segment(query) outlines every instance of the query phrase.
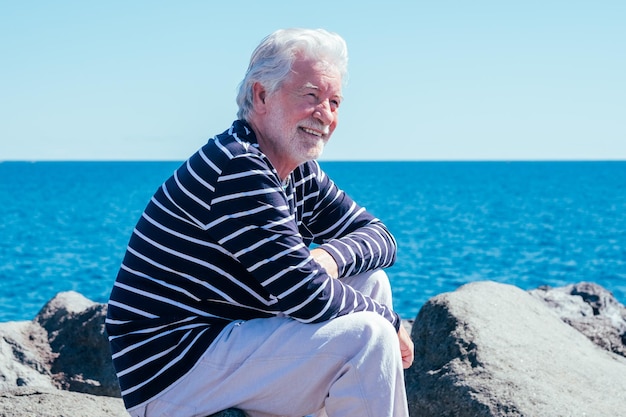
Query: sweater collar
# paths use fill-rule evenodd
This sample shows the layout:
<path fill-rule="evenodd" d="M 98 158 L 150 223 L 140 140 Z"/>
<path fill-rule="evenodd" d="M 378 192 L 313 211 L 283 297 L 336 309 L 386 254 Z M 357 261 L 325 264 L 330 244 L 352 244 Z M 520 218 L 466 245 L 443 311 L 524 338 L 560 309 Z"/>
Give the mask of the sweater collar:
<path fill-rule="evenodd" d="M 237 138 L 242 141 L 247 142 L 257 147 L 258 147 L 258 142 L 256 136 L 254 132 L 248 123 L 244 120 L 235 120 L 232 125 L 229 133 Z"/>

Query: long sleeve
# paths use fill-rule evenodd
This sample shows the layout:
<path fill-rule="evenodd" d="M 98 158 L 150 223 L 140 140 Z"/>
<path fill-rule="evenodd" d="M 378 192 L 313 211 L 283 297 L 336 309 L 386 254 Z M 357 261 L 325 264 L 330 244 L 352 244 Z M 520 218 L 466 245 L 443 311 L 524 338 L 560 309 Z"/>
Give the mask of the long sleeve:
<path fill-rule="evenodd" d="M 306 229 L 312 233 L 314 242 L 321 243 L 321 247 L 331 254 L 339 267 L 339 276 L 351 276 L 375 269 L 389 267 L 395 262 L 397 246 L 396 241 L 383 223 L 354 202 L 351 198 L 338 188 L 334 183 L 320 168 L 316 162 L 311 162 L 311 166 L 320 188 L 314 214 L 307 220 Z"/>
<path fill-rule="evenodd" d="M 376 311 L 397 326 L 399 321 L 397 315 L 388 308 L 361 294 L 340 281 L 332 279 L 313 259 L 297 224 L 307 225 L 307 231 L 319 227 L 329 229 L 324 223 L 334 224 L 331 230 L 319 234 L 332 239 L 325 245 L 342 258 L 343 269 L 356 273 L 390 264 L 394 260 L 395 244 L 380 222 L 375 220 L 329 183 L 322 180 L 322 193 L 309 193 L 321 187 L 316 176 L 308 178 L 308 191 L 300 175 L 293 175 L 294 187 L 285 189 L 274 174 L 268 170 L 265 159 L 254 155 L 247 155 L 232 159 L 218 179 L 211 204 L 212 223 L 207 233 L 237 260 L 267 293 L 269 308 L 304 322 L 317 322 L 358 311 Z M 294 201 L 307 201 L 300 208 L 312 208 L 302 219 Z M 310 195 L 325 195 L 326 200 L 319 201 Z M 337 198 L 332 198 L 329 193 L 335 193 Z M 309 222 L 309 217 L 319 220 Z M 326 222 L 319 221 L 321 215 Z"/>

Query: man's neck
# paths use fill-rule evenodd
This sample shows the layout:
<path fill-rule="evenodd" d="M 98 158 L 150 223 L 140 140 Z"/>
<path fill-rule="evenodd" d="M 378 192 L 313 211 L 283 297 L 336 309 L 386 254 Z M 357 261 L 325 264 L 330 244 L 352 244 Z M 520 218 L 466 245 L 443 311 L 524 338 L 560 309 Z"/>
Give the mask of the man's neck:
<path fill-rule="evenodd" d="M 281 181 L 285 181 L 297 166 L 303 162 L 297 161 L 292 161 L 290 157 L 283 150 L 278 148 L 273 141 L 265 137 L 255 125 L 254 120 L 247 120 L 248 123 L 254 132 L 261 152 L 269 159 L 272 165 L 277 172 Z"/>

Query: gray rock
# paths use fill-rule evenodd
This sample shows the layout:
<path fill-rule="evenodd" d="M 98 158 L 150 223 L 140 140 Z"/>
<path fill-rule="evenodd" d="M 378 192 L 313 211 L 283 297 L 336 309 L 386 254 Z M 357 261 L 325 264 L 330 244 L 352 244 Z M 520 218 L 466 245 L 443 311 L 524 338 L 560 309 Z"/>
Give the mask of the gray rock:
<path fill-rule="evenodd" d="M 598 347 L 582 334 L 563 322 L 546 304 L 519 288 L 492 282 L 480 282 L 466 285 L 453 292 L 439 295 L 429 300 L 420 311 L 414 323 L 411 335 L 415 344 L 416 361 L 406 373 L 407 390 L 411 416 L 444 416 L 467 417 L 498 416 L 613 416 L 623 414 L 626 403 L 626 359 Z"/>
<path fill-rule="evenodd" d="M 20 387 L 0 392 L 0 416 L 5 417 L 129 417 L 124 407 L 121 399 L 104 396 L 98 396 L 61 390 L 53 388 L 33 387 Z"/>
<path fill-rule="evenodd" d="M 98 396 L 50 388 L 19 387 L 8 390 L 0 391 L 0 417 L 125 417 L 129 416 L 124 407 L 121 399 L 105 396 Z M 240 411 L 231 409 L 215 414 L 209 417 L 247 417 Z"/>
<path fill-rule="evenodd" d="M 115 417 L 128 416 L 121 398 L 110 398 L 120 396 L 119 388 L 112 363 L 110 350 L 105 329 L 106 305 L 93 302 L 78 293 L 72 291 L 59 293 L 43 307 L 33 321 L 27 321 L 0 323 L 0 417 L 56 417 L 66 416 L 79 417 L 84 416 Z M 210 417 L 246 417 L 241 410 L 229 409 L 215 414 Z"/>
<path fill-rule="evenodd" d="M 22 386 L 37 386 L 49 388 L 54 388 L 50 368 L 54 355 L 47 341 L 47 331 L 34 322 L 21 321 L 19 322 L 8 322 L 0 324 L 0 391 Z"/>
<path fill-rule="evenodd" d="M 605 349 L 626 357 L 626 307 L 619 303 L 610 291 L 594 283 L 584 282 L 556 288 L 543 287 L 530 291 L 531 294 L 544 302 L 564 321 L 585 335 L 595 344 Z"/>
<path fill-rule="evenodd" d="M 76 292 L 63 292 L 56 296 L 45 305 L 33 321 L 0 323 L 0 390 L 22 387 L 57 388 L 92 394 L 119 397 L 120 393 L 111 358 L 110 350 L 104 327 L 104 321 L 106 314 L 106 305 L 92 302 Z"/>
<path fill-rule="evenodd" d="M 111 354 L 104 323 L 106 316 L 106 304 L 96 303 L 75 292 L 70 291 L 59 293 L 43 307 L 36 317 L 34 321 L 47 331 L 51 350 L 56 354 L 51 364 L 50 370 L 56 385 L 60 388 L 78 392 L 100 395 L 120 397 L 120 390 L 112 363 Z"/>
<path fill-rule="evenodd" d="M 626 400 L 626 359 L 611 352 L 623 355 L 626 330 L 626 307 L 618 303 L 608 291 L 594 284 L 584 283 L 558 288 L 541 288 L 527 293 L 515 287 L 488 282 L 467 285 L 452 293 L 442 294 L 426 302 L 415 321 L 405 320 L 402 324 L 411 332 L 416 348 L 416 362 L 406 373 L 411 416 L 573 416 L 620 415 Z M 59 293 L 44 307 L 33 321 L 0 323 L 0 417 L 127 416 L 119 392 L 111 361 L 104 325 L 107 305 L 95 303 L 75 292 Z M 246 417 L 242 411 L 229 409 L 210 417 Z"/>
<path fill-rule="evenodd" d="M 93 395 L 50 388 L 35 387 L 20 387 L 0 392 L 0 417 L 128 417 L 124 404 L 120 398 Z M 247 417 L 240 411 L 231 409 L 215 414 L 209 417 Z"/>

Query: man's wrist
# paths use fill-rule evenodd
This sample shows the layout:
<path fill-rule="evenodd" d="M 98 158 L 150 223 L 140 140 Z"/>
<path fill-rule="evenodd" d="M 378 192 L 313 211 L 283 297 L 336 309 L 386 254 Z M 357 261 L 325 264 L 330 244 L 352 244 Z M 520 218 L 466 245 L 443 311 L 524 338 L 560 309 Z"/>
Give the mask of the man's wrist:
<path fill-rule="evenodd" d="M 328 275 L 334 278 L 338 278 L 338 267 L 337 263 L 330 253 L 323 249 L 318 247 L 311 250 L 311 254 L 314 259 L 324 268 Z"/>

